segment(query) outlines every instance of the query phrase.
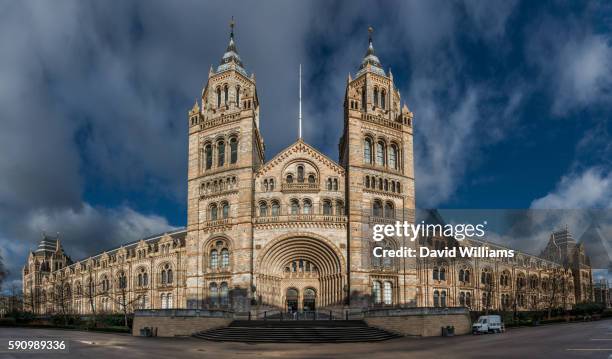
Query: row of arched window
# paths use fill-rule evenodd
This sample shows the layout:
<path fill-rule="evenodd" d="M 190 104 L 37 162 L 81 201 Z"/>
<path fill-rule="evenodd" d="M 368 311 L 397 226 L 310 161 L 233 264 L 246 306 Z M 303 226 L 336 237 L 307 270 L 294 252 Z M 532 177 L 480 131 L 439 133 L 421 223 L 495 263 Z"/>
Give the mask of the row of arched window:
<path fill-rule="evenodd" d="M 237 181 L 236 176 L 228 176 L 228 177 L 212 179 L 202 183 L 201 186 L 201 194 L 209 194 L 221 192 L 234 189 L 237 187 Z"/>
<path fill-rule="evenodd" d="M 329 191 L 338 191 L 339 188 L 338 183 L 338 179 L 336 178 L 328 178 L 326 182 L 326 189 Z"/>
<path fill-rule="evenodd" d="M 172 293 L 163 293 L 160 295 L 160 299 L 161 309 L 172 309 L 173 307 L 173 297 Z"/>
<path fill-rule="evenodd" d="M 288 265 L 285 266 L 285 272 L 289 273 L 290 272 L 318 272 L 317 268 L 314 264 L 307 260 L 299 259 L 301 260 L 295 260 L 291 261 Z"/>
<path fill-rule="evenodd" d="M 275 182 L 274 178 L 266 178 L 268 179 L 264 179 L 262 183 L 262 190 L 265 191 L 263 192 L 274 191 L 275 187 Z"/>
<path fill-rule="evenodd" d="M 204 169 L 207 170 L 211 169 L 215 164 L 217 168 L 224 166 L 228 160 L 230 164 L 234 164 L 237 162 L 238 152 L 238 139 L 234 136 L 227 140 L 221 139 L 214 143 L 206 143 L 203 148 L 204 158 Z M 229 144 L 229 158 L 227 150 L 226 150 Z"/>
<path fill-rule="evenodd" d="M 229 203 L 226 201 L 222 201 L 218 203 L 213 203 L 209 205 L 209 220 L 211 221 L 215 221 L 221 219 L 225 219 L 229 218 L 229 209 L 230 211 Z"/>
<path fill-rule="evenodd" d="M 369 164 L 375 164 L 378 166 L 382 166 L 393 169 L 399 169 L 399 148 L 397 144 L 393 143 L 387 145 L 386 141 L 382 139 L 375 141 L 370 137 L 366 137 L 364 140 L 364 163 Z"/>
<path fill-rule="evenodd" d="M 447 294 L 446 290 L 441 290 L 435 289 L 433 295 L 433 306 L 436 307 L 446 307 L 447 305 Z"/>
<path fill-rule="evenodd" d="M 393 304 L 393 285 L 391 281 L 383 281 L 385 282 L 377 281 L 373 281 L 372 286 L 372 298 L 374 304 L 380 304 L 389 305 Z"/>
<path fill-rule="evenodd" d="M 394 204 L 390 201 L 386 201 L 383 206 L 382 200 L 377 199 L 373 201 L 372 210 L 372 214 L 374 217 L 385 218 L 395 218 Z"/>
<path fill-rule="evenodd" d="M 386 191 L 394 193 L 401 193 L 401 186 L 400 181 L 390 180 L 377 177 L 373 176 L 364 176 L 364 186 L 369 189 L 373 189 L 381 191 Z"/>
<path fill-rule="evenodd" d="M 294 181 L 298 183 L 303 183 L 307 181 L 307 183 L 313 184 L 317 182 L 316 179 L 316 175 L 313 173 L 309 173 L 306 177 L 304 167 L 303 165 L 298 165 L 297 168 L 297 174 L 295 177 L 293 173 L 288 173 L 286 176 L 286 183 L 294 183 Z"/>

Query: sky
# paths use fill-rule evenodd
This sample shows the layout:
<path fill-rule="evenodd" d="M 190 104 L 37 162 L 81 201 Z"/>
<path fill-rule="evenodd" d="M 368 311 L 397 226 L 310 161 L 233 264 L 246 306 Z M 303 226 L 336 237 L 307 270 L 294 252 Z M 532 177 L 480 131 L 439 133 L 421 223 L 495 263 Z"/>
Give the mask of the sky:
<path fill-rule="evenodd" d="M 422 208 L 468 209 L 608 209 L 612 208 L 612 6 L 606 2 L 462 1 L 108 1 L 0 1 L 0 252 L 10 273 L 8 283 L 19 283 L 20 271 L 29 251 L 35 248 L 43 232 L 60 234 L 63 245 L 74 260 L 149 235 L 184 226 L 186 219 L 187 113 L 205 85 L 210 66 L 217 66 L 228 42 L 230 18 L 234 16 L 236 44 L 247 71 L 256 75 L 261 111 L 261 127 L 268 159 L 297 139 L 298 65 L 303 65 L 304 139 L 335 160 L 343 122 L 342 103 L 348 73 L 355 74 L 367 48 L 367 27 L 372 25 L 375 51 L 386 70 L 391 70 L 403 100 L 414 114 L 417 207 Z"/>

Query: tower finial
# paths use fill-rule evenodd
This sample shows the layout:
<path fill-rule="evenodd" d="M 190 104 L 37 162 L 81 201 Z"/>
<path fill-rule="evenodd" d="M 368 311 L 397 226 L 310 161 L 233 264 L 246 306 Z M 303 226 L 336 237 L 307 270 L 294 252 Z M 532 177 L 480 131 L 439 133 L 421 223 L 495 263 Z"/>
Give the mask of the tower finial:
<path fill-rule="evenodd" d="M 302 105 L 301 101 L 302 93 L 301 76 L 302 72 L 302 67 L 300 63 L 299 68 L 299 112 L 298 116 L 299 126 L 299 135 L 298 139 L 302 139 Z"/>
<path fill-rule="evenodd" d="M 234 31 L 235 23 L 234 16 L 232 16 L 231 19 L 230 24 L 230 28 L 231 32 L 230 33 L 230 37 L 233 38 L 234 36 Z"/>
<path fill-rule="evenodd" d="M 373 27 L 371 26 L 369 26 L 368 29 L 368 38 L 370 45 L 372 42 L 372 34 L 374 31 Z"/>

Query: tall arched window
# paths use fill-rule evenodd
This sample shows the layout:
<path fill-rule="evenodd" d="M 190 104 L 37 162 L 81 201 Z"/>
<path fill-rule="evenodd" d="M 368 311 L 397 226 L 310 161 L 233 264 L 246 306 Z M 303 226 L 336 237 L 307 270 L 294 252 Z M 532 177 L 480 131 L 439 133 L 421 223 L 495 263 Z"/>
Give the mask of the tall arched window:
<path fill-rule="evenodd" d="M 277 201 L 273 201 L 272 204 L 272 216 L 276 216 L 280 215 L 280 206 L 278 202 Z"/>
<path fill-rule="evenodd" d="M 382 204 L 379 200 L 375 200 L 373 204 L 373 216 L 376 217 L 383 217 L 383 211 Z"/>
<path fill-rule="evenodd" d="M 210 220 L 212 221 L 217 220 L 218 216 L 218 209 L 216 204 L 212 204 L 210 207 Z"/>
<path fill-rule="evenodd" d="M 367 107 L 367 88 L 368 87 L 364 86 L 362 88 L 362 108 L 364 111 Z"/>
<path fill-rule="evenodd" d="M 218 303 L 218 288 L 216 283 L 211 283 L 209 286 L 209 295 L 210 303 L 213 305 L 217 305 Z"/>
<path fill-rule="evenodd" d="M 370 187 L 370 178 L 371 177 L 367 176 L 365 178 L 365 187 L 368 188 Z"/>
<path fill-rule="evenodd" d="M 440 305 L 441 307 L 445 307 L 447 306 L 446 301 L 446 292 L 444 289 L 442 292 L 441 290 L 440 303 L 441 301 Z"/>
<path fill-rule="evenodd" d="M 335 178 L 333 180 L 333 190 L 336 191 L 338 190 L 338 180 L 339 179 Z"/>
<path fill-rule="evenodd" d="M 290 174 L 289 173 L 286 177 L 286 182 L 289 184 L 293 183 L 293 176 Z"/>
<path fill-rule="evenodd" d="M 378 141 L 376 145 L 376 164 L 382 166 L 385 164 L 385 146 L 383 141 Z"/>
<path fill-rule="evenodd" d="M 373 284 L 372 290 L 372 294 L 373 300 L 375 304 L 379 304 L 382 302 L 381 289 L 381 283 L 378 281 L 374 281 Z"/>
<path fill-rule="evenodd" d="M 303 204 L 303 213 L 306 214 L 311 214 L 312 210 L 311 212 L 312 206 L 312 202 L 308 199 L 304 199 Z"/>
<path fill-rule="evenodd" d="M 326 215 L 331 215 L 332 213 L 332 208 L 331 201 L 328 200 L 324 200 L 323 205 L 323 214 Z"/>
<path fill-rule="evenodd" d="M 397 169 L 397 146 L 394 144 L 392 144 L 389 148 L 389 167 L 391 167 L 393 169 Z"/>
<path fill-rule="evenodd" d="M 217 87 L 217 108 L 220 108 L 221 106 L 221 88 L 219 87 Z"/>
<path fill-rule="evenodd" d="M 314 184 L 316 180 L 315 176 L 311 174 L 311 175 L 308 176 L 308 183 L 310 184 Z"/>
<path fill-rule="evenodd" d="M 236 87 L 236 105 L 239 106 L 240 102 L 240 87 L 238 84 Z"/>
<path fill-rule="evenodd" d="M 212 166 L 213 160 L 212 151 L 212 147 L 209 143 L 208 145 L 206 145 L 204 150 L 205 156 L 205 169 L 209 170 Z"/>
<path fill-rule="evenodd" d="M 389 202 L 386 202 L 385 205 L 385 217 L 388 218 L 395 218 L 394 208 L 393 203 Z"/>
<path fill-rule="evenodd" d="M 228 104 L 229 96 L 229 90 L 227 85 L 225 85 L 224 88 L 224 104 L 226 105 Z"/>
<path fill-rule="evenodd" d="M 294 200 L 291 200 L 291 213 L 292 215 L 296 215 L 299 214 L 299 203 L 296 199 L 292 199 Z"/>
<path fill-rule="evenodd" d="M 297 179 L 298 183 L 303 183 L 304 181 L 304 167 L 302 166 L 298 166 L 297 169 Z"/>
<path fill-rule="evenodd" d="M 342 201 L 338 200 L 336 203 L 336 215 L 344 215 L 344 203 Z"/>
<path fill-rule="evenodd" d="M 223 202 L 222 207 L 222 213 L 223 219 L 227 219 L 229 216 L 229 204 L 227 202 Z"/>
<path fill-rule="evenodd" d="M 229 301 L 229 290 L 228 285 L 226 282 L 222 282 L 220 286 L 220 303 L 223 307 L 224 306 L 228 305 Z"/>
<path fill-rule="evenodd" d="M 378 93 L 379 95 L 378 89 L 379 88 L 375 87 L 373 93 L 374 99 L 373 97 L 374 106 L 378 106 Z"/>
<path fill-rule="evenodd" d="M 387 281 L 384 282 L 383 293 L 383 301 L 385 305 L 391 305 L 392 303 L 392 286 L 391 282 Z"/>
<path fill-rule="evenodd" d="M 126 289 L 127 287 L 127 279 L 124 272 L 120 272 L 119 277 L 118 275 L 118 280 L 119 288 L 122 289 Z"/>
<path fill-rule="evenodd" d="M 217 159 L 218 161 L 218 166 L 222 166 L 224 165 L 225 155 L 225 143 L 224 141 L 220 141 L 217 145 L 218 152 L 217 156 L 218 155 Z"/>
<path fill-rule="evenodd" d="M 267 216 L 268 212 L 268 207 L 266 202 L 261 202 L 259 206 L 259 215 L 260 217 L 264 217 Z"/>
<path fill-rule="evenodd" d="M 210 267 L 213 269 L 218 267 L 218 253 L 216 249 L 212 249 L 210 253 Z"/>
<path fill-rule="evenodd" d="M 171 284 L 173 281 L 172 269 L 168 263 L 167 263 L 162 267 L 161 274 L 161 283 L 162 285 Z"/>
<path fill-rule="evenodd" d="M 232 138 L 231 140 L 230 138 L 230 164 L 234 164 L 237 162 L 238 150 L 238 141 L 236 138 Z"/>
<path fill-rule="evenodd" d="M 227 248 L 223 248 L 221 251 L 221 267 L 224 268 L 228 268 L 229 266 L 229 251 Z"/>
<path fill-rule="evenodd" d="M 382 109 L 385 109 L 386 107 L 386 91 L 383 89 L 381 92 L 381 98 L 380 105 Z"/>
<path fill-rule="evenodd" d="M 364 162 L 367 164 L 371 164 L 372 162 L 372 141 L 368 138 L 367 137 L 364 141 Z"/>
<path fill-rule="evenodd" d="M 438 290 L 434 290 L 433 297 L 433 306 L 435 307 L 439 307 L 440 305 L 440 292 Z"/>

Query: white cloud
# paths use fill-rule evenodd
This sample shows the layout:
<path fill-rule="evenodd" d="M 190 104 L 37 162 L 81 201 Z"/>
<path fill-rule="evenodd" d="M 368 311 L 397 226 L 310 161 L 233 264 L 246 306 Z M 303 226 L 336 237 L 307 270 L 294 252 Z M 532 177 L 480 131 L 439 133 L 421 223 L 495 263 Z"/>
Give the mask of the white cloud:
<path fill-rule="evenodd" d="M 612 172 L 606 172 L 597 168 L 590 168 L 580 173 L 573 173 L 562 177 L 555 190 L 540 198 L 534 200 L 531 204 L 531 208 L 546 209 L 577 209 L 600 208 L 612 208 Z"/>

